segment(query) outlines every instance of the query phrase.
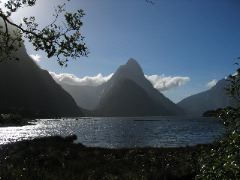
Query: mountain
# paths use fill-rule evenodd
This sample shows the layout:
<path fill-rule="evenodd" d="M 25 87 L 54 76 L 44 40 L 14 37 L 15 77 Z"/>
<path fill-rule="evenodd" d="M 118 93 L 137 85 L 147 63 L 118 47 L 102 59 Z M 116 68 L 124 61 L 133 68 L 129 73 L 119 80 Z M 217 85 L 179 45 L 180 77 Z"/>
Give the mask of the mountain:
<path fill-rule="evenodd" d="M 157 90 L 153 86 L 145 77 L 143 71 L 135 59 L 130 59 L 126 64 L 119 67 L 116 72 L 109 81 L 102 85 L 102 91 L 100 94 L 99 106 L 95 109 L 98 115 L 99 113 L 104 116 L 131 116 L 160 115 L 180 115 L 184 114 L 181 108 L 180 108 L 172 102 Z"/>
<path fill-rule="evenodd" d="M 89 110 L 93 110 L 97 107 L 98 103 L 99 105 L 100 95 L 103 89 L 103 87 L 102 85 L 98 86 L 78 85 L 74 85 L 63 83 L 59 84 L 73 97 L 79 107 Z"/>
<path fill-rule="evenodd" d="M 214 110 L 228 106 L 231 106 L 235 104 L 234 100 L 227 95 L 225 89 L 229 82 L 224 79 L 221 79 L 215 86 L 208 90 L 192 96 L 186 98 L 179 102 L 178 105 L 183 109 L 184 109 L 187 114 L 200 116 L 205 112 L 209 110 Z"/>
<path fill-rule="evenodd" d="M 132 80 L 126 79 L 117 79 L 117 80 L 112 83 L 114 83 L 110 88 L 108 91 L 101 99 L 97 109 L 95 112 L 96 115 L 105 116 L 150 116 L 159 115 L 159 109 L 157 105 L 151 97 L 146 93 L 144 89 L 139 86 L 134 82 Z"/>
<path fill-rule="evenodd" d="M 14 54 L 20 59 L 19 61 L 13 60 L 3 60 L 0 64 L 0 80 L 1 84 L 0 93 L 0 113 L 20 113 L 27 116 L 39 116 L 43 117 L 64 116 L 77 116 L 82 115 L 80 110 L 71 96 L 59 85 L 55 82 L 48 72 L 39 68 L 35 63 L 28 55 L 24 47 L 22 47 Z"/>

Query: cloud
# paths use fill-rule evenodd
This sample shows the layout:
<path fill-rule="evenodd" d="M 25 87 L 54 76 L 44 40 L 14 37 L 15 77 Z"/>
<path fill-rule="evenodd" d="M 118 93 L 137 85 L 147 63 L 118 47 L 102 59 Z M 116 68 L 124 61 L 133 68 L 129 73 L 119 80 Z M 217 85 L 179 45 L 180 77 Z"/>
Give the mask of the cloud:
<path fill-rule="evenodd" d="M 51 76 L 53 77 L 55 81 L 61 84 L 80 85 L 97 86 L 102 84 L 108 81 L 113 75 L 114 74 L 106 75 L 108 76 L 103 76 L 101 73 L 95 76 L 86 76 L 82 78 L 80 78 L 72 74 L 66 73 L 57 74 L 53 72 L 50 72 Z M 169 76 L 167 77 L 163 75 L 159 76 L 160 75 L 145 75 L 146 78 L 152 83 L 154 87 L 160 91 L 167 91 L 167 90 L 181 86 L 187 83 L 191 79 L 188 77 L 180 77 L 182 76 L 177 77 L 173 77 Z"/>
<path fill-rule="evenodd" d="M 36 62 L 40 62 L 41 58 L 41 56 L 37 54 L 36 55 L 32 54 L 29 56 Z"/>
<path fill-rule="evenodd" d="M 152 83 L 154 87 L 160 91 L 166 91 L 174 88 L 179 87 L 185 84 L 190 81 L 190 78 L 188 77 L 176 76 L 176 77 L 160 75 L 145 75 L 146 78 Z"/>
<path fill-rule="evenodd" d="M 103 76 L 101 73 L 95 76 L 86 76 L 82 78 L 80 78 L 72 74 L 66 73 L 57 74 L 53 72 L 50 72 L 51 76 L 55 79 L 54 80 L 61 84 L 77 85 L 81 85 L 96 86 L 100 85 L 106 82 L 111 78 L 113 74 L 107 75 L 108 76 Z"/>
<path fill-rule="evenodd" d="M 218 80 L 214 79 L 210 81 L 205 85 L 209 88 L 210 88 L 214 87 L 217 83 L 217 81 Z"/>

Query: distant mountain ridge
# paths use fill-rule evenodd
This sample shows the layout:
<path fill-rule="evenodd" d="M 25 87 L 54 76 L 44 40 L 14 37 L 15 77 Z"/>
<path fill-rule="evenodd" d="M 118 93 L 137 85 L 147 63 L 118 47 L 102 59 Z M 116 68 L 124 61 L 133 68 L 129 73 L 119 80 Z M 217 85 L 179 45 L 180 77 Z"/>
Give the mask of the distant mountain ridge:
<path fill-rule="evenodd" d="M 46 117 L 67 116 L 78 116 L 83 115 L 79 108 L 76 104 L 72 97 L 59 85 L 55 82 L 48 72 L 39 68 L 28 55 L 24 47 L 22 47 L 14 54 L 20 59 L 19 61 L 11 60 L 5 60 L 0 63 L 0 80 L 1 84 L 0 93 L 0 113 L 19 113 L 28 116 Z"/>
<path fill-rule="evenodd" d="M 167 98 L 156 89 L 153 86 L 150 81 L 145 78 L 144 73 L 137 61 L 131 58 L 127 62 L 126 64 L 120 66 L 113 75 L 110 80 L 103 84 L 97 87 L 93 86 L 78 86 L 63 84 L 61 84 L 63 88 L 71 94 L 79 105 L 84 108 L 91 110 L 95 114 L 103 116 L 129 116 L 160 115 L 180 115 L 184 114 L 183 110 L 176 105 Z M 84 101 L 88 101 L 85 104 Z"/>
<path fill-rule="evenodd" d="M 215 86 L 208 90 L 186 98 L 179 102 L 178 104 L 181 108 L 185 110 L 185 112 L 189 115 L 195 115 L 200 116 L 205 112 L 211 110 L 215 110 L 219 108 L 223 108 L 227 106 L 234 106 L 236 102 L 228 95 L 225 89 L 229 84 L 228 80 L 222 79 Z"/>
<path fill-rule="evenodd" d="M 79 107 L 89 110 L 94 110 L 97 106 L 99 103 L 100 99 L 100 95 L 103 89 L 103 87 L 102 85 L 98 86 L 80 85 L 72 85 L 64 83 L 60 83 L 61 86 L 72 96 Z"/>

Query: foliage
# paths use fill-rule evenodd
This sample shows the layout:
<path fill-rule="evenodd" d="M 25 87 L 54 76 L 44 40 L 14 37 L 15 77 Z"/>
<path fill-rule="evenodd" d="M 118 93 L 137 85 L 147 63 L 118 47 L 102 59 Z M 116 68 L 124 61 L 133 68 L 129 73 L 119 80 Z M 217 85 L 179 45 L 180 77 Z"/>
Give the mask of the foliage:
<path fill-rule="evenodd" d="M 199 160 L 200 166 L 199 173 L 196 177 L 196 179 L 222 179 L 231 180 L 240 179 L 240 106 L 239 108 L 240 98 L 239 94 L 240 86 L 240 68 L 234 75 L 230 75 L 228 79 L 230 81 L 230 85 L 226 89 L 228 94 L 236 100 L 238 101 L 235 108 L 231 107 L 227 107 L 222 109 L 218 111 L 218 116 L 223 122 L 226 127 L 226 133 L 225 137 L 218 141 L 209 153 L 209 151 L 204 151 L 202 155 Z"/>
<path fill-rule="evenodd" d="M 34 121 L 27 118 L 22 117 L 20 114 L 0 114 L 0 127 L 11 126 L 21 126 L 33 124 L 31 123 L 34 122 Z"/>
<path fill-rule="evenodd" d="M 200 173 L 197 177 L 197 179 L 211 179 L 231 180 L 229 179 L 235 180 L 240 178 L 240 155 L 239 151 L 240 147 L 240 134 L 233 131 L 232 134 L 228 134 L 224 139 L 220 140 L 210 152 L 205 152 L 201 157 L 199 161 L 201 165 Z"/>
<path fill-rule="evenodd" d="M 0 9 L 0 18 L 3 22 L 3 24 L 0 28 L 0 51 L 1 57 L 0 62 L 10 57 L 10 54 L 12 54 L 20 48 L 23 42 L 24 38 L 28 40 L 34 47 L 36 51 L 40 50 L 46 52 L 48 59 L 56 55 L 58 62 L 61 66 L 66 65 L 70 58 L 75 59 L 84 56 L 88 56 L 88 50 L 84 41 L 84 37 L 81 32 L 81 29 L 83 24 L 82 19 L 86 13 L 81 9 L 76 12 L 66 12 L 66 3 L 57 6 L 53 15 L 54 19 L 51 23 L 43 28 L 39 28 L 39 24 L 36 22 L 36 18 L 33 16 L 23 18 L 22 23 L 18 24 L 11 21 L 10 18 L 15 12 L 21 8 L 35 6 L 37 0 L 8 0 L 4 5 L 5 9 Z M 64 22 L 59 24 L 59 19 L 64 20 Z"/>
<path fill-rule="evenodd" d="M 239 102 L 240 102 L 240 68 L 238 68 L 235 74 L 231 75 L 228 77 L 228 81 L 230 81 L 230 86 L 226 88 L 227 91 L 229 95 Z M 234 63 L 238 65 L 240 64 L 238 63 Z"/>
<path fill-rule="evenodd" d="M 66 179 L 70 180 L 85 179 L 103 179 L 107 180 L 118 179 L 127 179 L 131 180 L 142 179 L 179 179 L 186 180 L 194 178 L 196 172 L 197 158 L 200 152 L 200 146 L 179 148 L 146 148 L 116 149 L 110 149 L 87 147 L 73 142 L 77 137 L 73 135 L 65 138 L 59 137 L 49 137 L 20 142 L 6 145 L 1 147 L 0 162 L 0 179 L 6 179 L 43 180 L 57 180 Z M 205 148 L 209 148 L 207 144 Z"/>

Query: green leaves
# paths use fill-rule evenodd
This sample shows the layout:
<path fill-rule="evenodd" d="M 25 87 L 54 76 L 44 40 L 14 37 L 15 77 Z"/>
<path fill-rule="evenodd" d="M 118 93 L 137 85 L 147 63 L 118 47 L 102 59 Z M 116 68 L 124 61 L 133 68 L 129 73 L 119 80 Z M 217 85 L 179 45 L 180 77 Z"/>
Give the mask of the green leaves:
<path fill-rule="evenodd" d="M 218 116 L 223 122 L 227 129 L 225 137 L 216 142 L 213 149 L 209 152 L 210 151 L 204 151 L 199 159 L 199 164 L 200 166 L 198 176 L 197 174 L 196 179 L 210 179 L 208 180 L 217 179 L 227 179 L 225 180 L 233 179 L 231 180 L 239 179 L 240 175 L 240 105 L 239 107 L 240 100 L 240 96 L 239 92 L 240 88 L 240 69 L 237 69 L 237 71 L 234 75 L 230 75 L 228 78 L 230 85 L 226 89 L 227 93 L 237 101 L 236 108 L 228 107 L 218 110 Z"/>
<path fill-rule="evenodd" d="M 36 0 L 8 0 L 4 5 L 7 10 L 6 13 L 7 16 L 10 17 L 12 13 L 16 12 L 18 9 L 23 7 L 24 6 L 34 6 L 36 2 Z"/>
<path fill-rule="evenodd" d="M 236 71 L 236 73 L 232 75 L 229 75 L 228 80 L 230 82 L 230 86 L 226 88 L 228 94 L 239 102 L 240 102 L 240 69 L 239 67 Z"/>
<path fill-rule="evenodd" d="M 5 27 L 0 28 L 0 36 L 2 37 L 2 41 L 0 44 L 5 44 L 4 49 L 0 50 L 1 55 L 4 54 L 10 54 L 13 49 L 9 44 L 9 40 L 13 37 L 9 32 L 4 30 L 11 26 L 18 31 L 20 36 L 16 40 L 23 42 L 23 37 L 27 39 L 34 46 L 35 50 L 39 51 L 40 50 L 45 52 L 49 58 L 56 56 L 58 62 L 60 66 L 67 66 L 67 62 L 71 59 L 76 59 L 82 56 L 87 56 L 89 52 L 87 47 L 84 41 L 84 37 L 81 32 L 81 28 L 83 24 L 82 19 L 85 15 L 84 11 L 80 9 L 76 12 L 66 12 L 65 3 L 57 6 L 55 9 L 53 16 L 54 17 L 53 22 L 41 29 L 40 30 L 39 25 L 36 21 L 35 17 L 33 16 L 23 18 L 23 22 L 20 24 L 16 24 L 10 21 L 8 18 L 12 13 L 16 12 L 19 8 L 27 6 L 34 6 L 37 0 L 9 0 L 5 5 L 7 12 L 5 13 L 0 9 L 0 18 L 2 18 L 5 23 Z M 16 47 L 14 50 L 17 51 Z M 64 20 L 64 22 L 61 21 Z"/>
<path fill-rule="evenodd" d="M 240 134 L 236 132 L 231 134 L 230 134 L 216 144 L 214 148 L 209 152 L 203 152 L 201 157 L 199 159 L 200 168 L 200 172 L 196 178 L 197 179 L 227 179 L 234 179 L 232 180 L 238 179 L 239 176 L 240 178 Z"/>

